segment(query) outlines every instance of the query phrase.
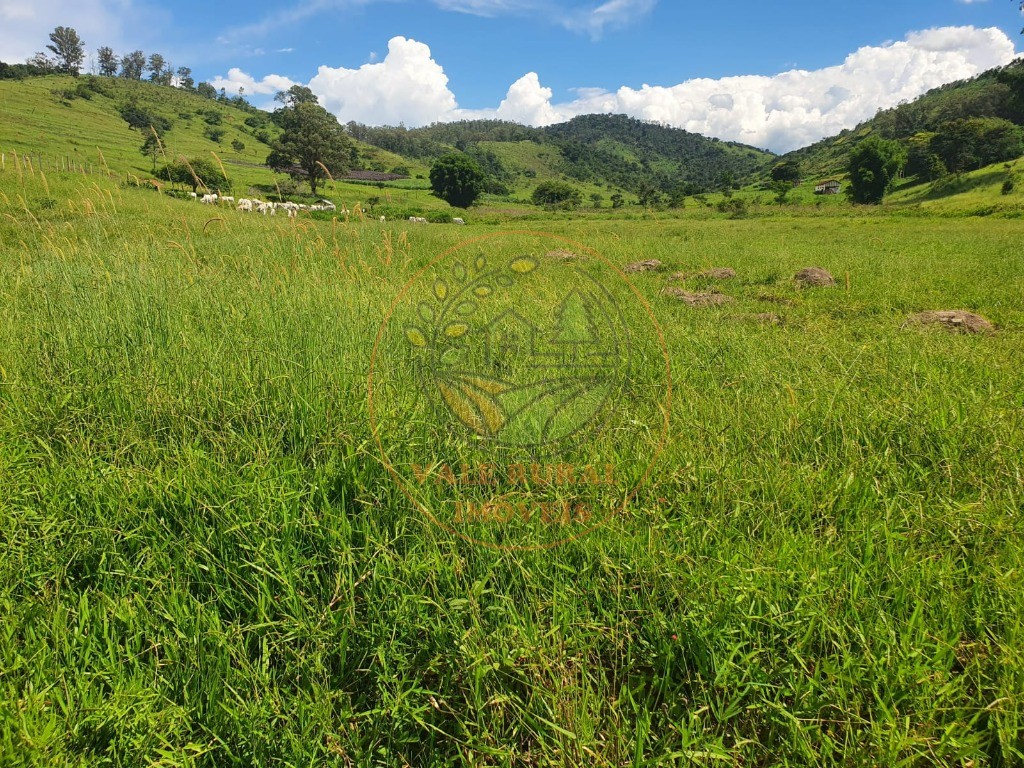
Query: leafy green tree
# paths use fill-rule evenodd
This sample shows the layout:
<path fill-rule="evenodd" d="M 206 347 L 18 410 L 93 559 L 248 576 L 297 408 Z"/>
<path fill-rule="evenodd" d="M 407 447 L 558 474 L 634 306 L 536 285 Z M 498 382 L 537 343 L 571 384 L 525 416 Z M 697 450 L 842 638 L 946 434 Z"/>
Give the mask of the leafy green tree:
<path fill-rule="evenodd" d="M 217 192 L 230 190 L 230 186 L 222 171 L 213 161 L 202 158 L 193 158 L 186 161 L 182 159 L 164 166 L 156 174 L 158 178 L 191 187 L 192 192 L 197 192 L 200 186 Z"/>
<path fill-rule="evenodd" d="M 798 183 L 802 175 L 800 163 L 796 160 L 789 160 L 776 164 L 772 169 L 770 174 L 773 182 L 786 182 L 793 184 Z"/>
<path fill-rule="evenodd" d="M 327 178 L 328 172 L 332 175 L 342 175 L 350 166 L 353 155 L 353 147 L 343 128 L 334 116 L 314 101 L 296 100 L 275 111 L 272 118 L 283 130 L 267 159 L 267 164 L 275 171 L 288 173 L 294 178 L 307 181 L 314 196 L 320 179 Z"/>
<path fill-rule="evenodd" d="M 162 135 L 171 129 L 172 125 L 170 120 L 162 116 L 153 114 L 132 100 L 120 107 L 119 112 L 121 116 L 128 124 L 131 129 L 150 132 L 151 128 Z"/>
<path fill-rule="evenodd" d="M 875 137 L 869 137 L 858 146 L 851 156 L 849 166 L 852 199 L 857 203 L 880 204 L 907 162 L 906 150 L 896 141 L 886 140 Z"/>
<path fill-rule="evenodd" d="M 575 208 L 579 206 L 582 201 L 582 196 L 580 191 L 567 182 L 552 179 L 541 182 L 534 190 L 531 197 L 533 203 L 538 206 Z"/>
<path fill-rule="evenodd" d="M 770 187 L 771 191 L 775 194 L 775 202 L 780 205 L 787 203 L 789 195 L 793 190 L 793 184 L 790 180 L 784 179 L 779 179 L 771 182 Z"/>
<path fill-rule="evenodd" d="M 47 74 L 59 71 L 59 64 L 56 60 L 49 57 L 44 52 L 37 52 L 34 56 L 28 59 L 26 63 L 30 67 L 34 68 L 41 74 Z"/>
<path fill-rule="evenodd" d="M 126 79 L 141 80 L 146 64 L 146 59 L 144 53 L 140 50 L 136 50 L 122 57 L 121 62 L 121 77 Z"/>
<path fill-rule="evenodd" d="M 75 30 L 69 27 L 57 26 L 49 36 L 51 43 L 45 47 L 56 55 L 58 71 L 77 76 L 85 57 L 85 49 L 82 41 Z"/>
<path fill-rule="evenodd" d="M 978 169 L 987 165 L 1014 159 L 1024 153 L 1024 130 L 1010 121 L 998 118 L 975 117 L 950 121 L 943 124 L 932 138 L 929 145 L 931 152 L 940 157 L 950 172 L 959 173 Z"/>
<path fill-rule="evenodd" d="M 620 193 L 616 192 L 611 195 L 610 199 L 613 209 L 617 209 L 623 207 L 624 203 L 624 196 Z"/>
<path fill-rule="evenodd" d="M 116 76 L 118 69 L 119 62 L 117 57 L 112 48 L 104 46 L 97 49 L 97 63 L 100 76 L 112 77 Z"/>
<path fill-rule="evenodd" d="M 184 66 L 177 69 L 177 73 L 178 86 L 186 90 L 193 90 L 195 86 L 195 82 L 192 76 L 192 69 Z"/>
<path fill-rule="evenodd" d="M 245 144 L 238 139 L 234 139 L 231 143 L 232 148 L 237 152 L 242 152 L 245 148 Z"/>
<path fill-rule="evenodd" d="M 226 133 L 225 129 L 214 126 L 207 126 L 204 130 L 204 135 L 211 140 L 219 144 Z"/>
<path fill-rule="evenodd" d="M 164 57 L 158 53 L 154 53 L 150 55 L 147 66 L 150 73 L 149 81 L 161 83 L 163 80 L 166 63 Z"/>
<path fill-rule="evenodd" d="M 459 153 L 453 153 L 444 156 L 435 161 L 430 170 L 429 177 L 434 194 L 455 207 L 467 208 L 475 202 L 483 191 L 485 175 L 477 162 L 467 155 Z"/>
<path fill-rule="evenodd" d="M 659 206 L 663 201 L 663 196 L 659 189 L 646 180 L 642 180 L 637 190 L 638 201 L 641 206 L 645 208 L 651 208 Z"/>
<path fill-rule="evenodd" d="M 285 108 L 293 108 L 301 104 L 307 103 L 318 104 L 317 98 L 310 88 L 305 86 L 297 85 L 293 85 L 288 90 L 279 92 L 275 96 L 275 100 L 283 104 Z"/>
<path fill-rule="evenodd" d="M 211 100 L 216 99 L 217 95 L 216 89 L 208 82 L 200 82 L 196 87 L 196 92 L 198 95 Z"/>
<path fill-rule="evenodd" d="M 161 152 L 162 148 L 156 134 L 151 131 L 146 137 L 143 144 L 140 148 L 140 152 L 145 156 L 150 157 L 152 161 L 153 171 L 156 174 L 156 165 L 157 159 Z"/>
<path fill-rule="evenodd" d="M 599 193 L 592 193 L 589 197 L 595 209 L 601 208 L 604 200 L 604 196 Z"/>

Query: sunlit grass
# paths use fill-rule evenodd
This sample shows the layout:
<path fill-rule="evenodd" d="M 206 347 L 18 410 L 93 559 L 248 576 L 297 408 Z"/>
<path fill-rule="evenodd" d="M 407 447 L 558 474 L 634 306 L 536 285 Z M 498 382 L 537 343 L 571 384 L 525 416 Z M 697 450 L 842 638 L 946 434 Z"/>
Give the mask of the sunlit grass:
<path fill-rule="evenodd" d="M 371 348 L 385 310 L 415 272 L 462 238 L 501 228 L 273 218 L 208 208 L 82 176 L 12 172 L 0 175 L 0 731 L 2 765 L 1018 765 L 1024 762 L 1024 600 L 1021 528 L 1024 440 L 1024 256 L 1020 221 L 810 214 L 748 219 L 533 221 L 519 225 L 579 240 L 617 264 L 657 257 L 667 270 L 629 278 L 654 309 L 670 352 L 674 392 L 668 449 L 628 513 L 562 547 L 536 552 L 497 552 L 451 536 L 414 511 L 380 462 L 370 429 L 366 390 Z M 732 266 L 740 277 L 718 285 L 737 302 L 722 308 L 695 310 L 660 294 L 669 271 Z M 901 329 L 909 312 L 947 308 L 974 309 L 999 325 L 995 336 L 971 337 Z M 830 268 L 841 287 L 800 291 L 790 279 L 798 268 Z M 782 325 L 759 326 L 748 317 L 767 310 L 783 316 Z"/>

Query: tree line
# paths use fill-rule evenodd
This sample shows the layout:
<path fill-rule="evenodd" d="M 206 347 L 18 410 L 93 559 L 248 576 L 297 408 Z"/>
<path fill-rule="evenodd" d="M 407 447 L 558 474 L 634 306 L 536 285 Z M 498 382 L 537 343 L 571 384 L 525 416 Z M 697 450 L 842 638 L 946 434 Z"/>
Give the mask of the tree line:
<path fill-rule="evenodd" d="M 208 82 L 196 83 L 191 68 L 187 66 L 174 67 L 160 52 L 147 54 L 138 49 L 119 56 L 110 46 L 102 46 L 96 49 L 95 74 L 106 77 L 116 77 L 139 81 L 146 79 L 154 84 L 177 87 L 194 92 L 201 96 L 212 99 L 228 100 L 223 90 L 219 92 Z M 86 56 L 86 45 L 74 28 L 58 25 L 49 35 L 49 41 L 44 50 L 36 53 L 23 64 L 9 64 L 0 62 L 0 79 L 17 79 L 22 77 L 52 74 L 65 74 L 77 77 L 81 73 Z M 243 101 L 247 107 L 251 106 L 239 96 L 231 99 Z"/>

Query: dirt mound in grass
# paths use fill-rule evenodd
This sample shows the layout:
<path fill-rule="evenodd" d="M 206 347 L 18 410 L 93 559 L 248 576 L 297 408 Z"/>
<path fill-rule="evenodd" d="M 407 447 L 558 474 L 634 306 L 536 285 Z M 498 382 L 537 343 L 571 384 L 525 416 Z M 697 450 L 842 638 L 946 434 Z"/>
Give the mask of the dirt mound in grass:
<path fill-rule="evenodd" d="M 663 267 L 663 263 L 656 259 L 651 259 L 628 264 L 623 267 L 623 273 L 630 274 L 661 270 Z"/>
<path fill-rule="evenodd" d="M 910 316 L 902 327 L 915 326 L 919 327 L 934 326 L 939 326 L 954 332 L 975 334 L 995 332 L 995 326 L 988 320 L 981 316 L 970 312 L 957 310 L 943 310 L 939 311 L 927 311 Z"/>
<path fill-rule="evenodd" d="M 683 302 L 692 307 L 706 307 L 719 306 L 731 303 L 735 301 L 733 297 L 717 292 L 705 292 L 691 293 L 677 287 L 669 286 L 664 289 L 663 293 L 668 296 Z"/>
<path fill-rule="evenodd" d="M 817 267 L 811 267 L 800 270 L 794 278 L 799 285 L 806 287 L 824 287 L 835 286 L 836 282 L 834 278 L 828 271 L 823 268 Z"/>
<path fill-rule="evenodd" d="M 669 278 L 672 280 L 681 281 L 693 278 L 701 278 L 717 280 L 722 280 L 735 278 L 737 274 L 735 270 L 731 268 L 712 268 L 710 269 L 691 273 L 681 272 L 675 273 Z"/>

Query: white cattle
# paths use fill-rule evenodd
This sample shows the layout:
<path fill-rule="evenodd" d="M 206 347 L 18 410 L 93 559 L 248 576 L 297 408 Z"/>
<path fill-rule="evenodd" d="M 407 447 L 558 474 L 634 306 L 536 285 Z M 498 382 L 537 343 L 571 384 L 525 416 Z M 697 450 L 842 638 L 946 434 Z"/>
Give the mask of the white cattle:
<path fill-rule="evenodd" d="M 211 194 L 204 194 L 200 201 L 201 203 L 206 204 L 213 205 L 217 203 L 218 197 L 219 196 L 215 193 Z"/>
<path fill-rule="evenodd" d="M 465 225 L 465 223 L 464 219 L 457 217 L 456 217 L 452 220 L 454 224 L 459 225 Z"/>

